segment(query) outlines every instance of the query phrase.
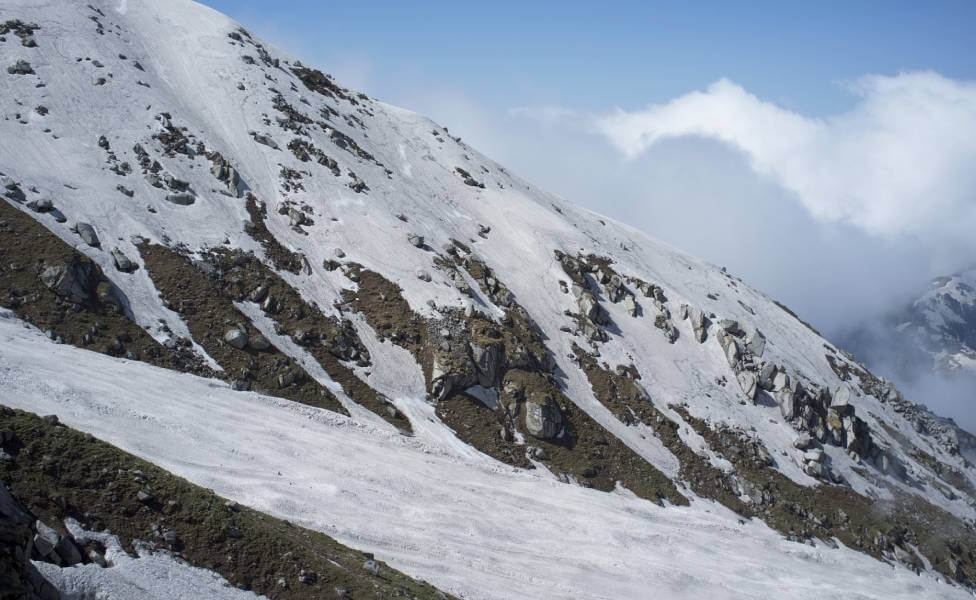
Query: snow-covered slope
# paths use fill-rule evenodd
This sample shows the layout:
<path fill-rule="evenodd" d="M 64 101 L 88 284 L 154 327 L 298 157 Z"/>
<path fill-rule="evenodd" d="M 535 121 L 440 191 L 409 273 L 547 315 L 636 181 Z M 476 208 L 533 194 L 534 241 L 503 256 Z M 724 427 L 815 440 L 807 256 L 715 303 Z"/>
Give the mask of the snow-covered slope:
<path fill-rule="evenodd" d="M 972 584 L 976 475 L 971 437 L 910 404 L 777 303 L 726 272 L 530 185 L 424 117 L 359 95 L 258 40 L 222 15 L 187 0 L 76 3 L 17 0 L 4 4 L 0 20 L 20 19 L 0 43 L 0 160 L 10 241 L 37 223 L 98 265 L 108 292 L 69 268 L 36 263 L 25 246 L 7 243 L 3 304 L 63 341 L 94 347 L 99 328 L 78 330 L 77 320 L 112 303 L 163 346 L 140 354 L 116 337 L 104 351 L 157 364 L 179 348 L 198 357 L 174 365 L 283 398 L 273 399 L 114 358 L 83 355 L 4 325 L 2 402 L 39 412 L 56 411 L 68 422 L 226 494 L 381 553 L 400 569 L 472 598 L 637 597 L 662 580 L 674 596 L 762 597 L 786 594 L 776 586 L 892 597 L 912 593 L 960 593 L 847 550 L 810 549 L 777 537 L 763 522 L 796 539 L 837 537 L 860 543 L 861 551 Z M 913 502 L 917 513 L 952 530 L 933 537 L 904 513 Z M 309 466 L 313 448 L 342 462 Z M 45 355 L 91 367 L 52 368 Z M 347 413 L 353 419 L 290 403 L 294 400 Z M 890 518 L 867 509 L 873 501 L 891 504 Z M 825 564 L 850 569 L 843 578 L 826 574 Z M 741 526 L 729 508 L 756 519 Z M 670 506 L 659 508 L 620 489 Z M 409 559 L 397 549 L 424 550 Z M 286 484 L 271 474 L 294 473 Z M 111 377 L 85 376 L 93 368 Z"/>

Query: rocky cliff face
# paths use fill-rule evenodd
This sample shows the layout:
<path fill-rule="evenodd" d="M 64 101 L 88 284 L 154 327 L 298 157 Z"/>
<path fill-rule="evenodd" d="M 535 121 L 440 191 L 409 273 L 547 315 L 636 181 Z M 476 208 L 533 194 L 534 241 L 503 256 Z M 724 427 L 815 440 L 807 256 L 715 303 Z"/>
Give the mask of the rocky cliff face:
<path fill-rule="evenodd" d="M 692 511 L 703 505 L 766 525 L 801 544 L 827 540 L 966 589 L 976 584 L 976 467 L 972 437 L 914 404 L 809 327 L 788 309 L 726 272 L 533 187 L 474 150 L 437 123 L 342 87 L 328 75 L 276 50 L 222 16 L 190 2 L 66 3 L 19 1 L 4 9 L 0 53 L 7 70 L 0 77 L 0 304 L 56 342 L 200 378 L 251 399 L 258 395 L 357 427 L 413 440 L 435 455 L 451 455 L 474 471 L 508 469 L 539 485 L 556 480 L 564 489 L 589 488 L 606 503 L 622 495 L 661 511 Z M 468 558 L 453 555 L 427 574 L 472 597 L 500 597 L 468 569 L 486 558 L 467 545 Z M 29 410 L 41 400 L 0 392 L 0 402 Z M 70 410 L 79 428 L 91 428 L 95 416 L 74 404 Z M 514 574 L 501 598 L 532 595 Z M 582 583 L 559 592 L 559 597 L 595 597 Z M 125 415 L 109 409 L 107 419 L 120 419 L 119 443 L 126 442 Z M 396 466 L 398 441 L 378 448 Z M 970 342 L 949 318 L 941 331 Z M 129 394 L 140 395 L 140 380 L 117 382 Z M 496 531 L 484 514 L 486 547 Z M 162 461 L 162 443 L 142 455 Z M 406 560 L 398 565 L 409 574 L 422 563 Z M 541 559 L 536 578 L 555 567 Z M 174 392 L 174 413 L 184 400 Z M 194 439 L 205 449 L 208 433 Z"/>

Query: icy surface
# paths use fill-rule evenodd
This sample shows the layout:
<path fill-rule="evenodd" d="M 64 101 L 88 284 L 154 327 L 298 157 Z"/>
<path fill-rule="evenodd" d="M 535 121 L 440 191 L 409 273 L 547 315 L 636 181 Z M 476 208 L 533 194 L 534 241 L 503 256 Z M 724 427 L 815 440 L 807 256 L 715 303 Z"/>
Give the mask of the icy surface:
<path fill-rule="evenodd" d="M 66 523 L 68 529 L 78 542 L 99 541 L 106 547 L 105 558 L 111 566 L 105 569 L 93 564 L 63 568 L 44 562 L 33 563 L 47 580 L 60 591 L 62 600 L 180 600 L 190 598 L 205 598 L 209 600 L 259 600 L 267 597 L 236 589 L 216 573 L 189 565 L 165 552 L 156 552 L 136 543 L 137 557 L 128 555 L 114 535 L 86 531 L 76 522 L 69 519 Z"/>
<path fill-rule="evenodd" d="M 757 521 L 744 523 L 714 503 L 697 501 L 689 508 L 661 508 L 625 493 L 607 494 L 555 482 L 551 479 L 431 446 L 380 427 L 278 399 L 231 391 L 223 384 L 55 344 L 13 318 L 0 318 L 0 403 L 58 417 L 68 425 L 97 436 L 232 500 L 326 533 L 351 546 L 373 553 L 397 568 L 471 600 L 530 598 L 546 599 L 693 598 L 735 599 L 841 597 L 878 600 L 970 597 L 961 590 L 849 550 L 789 542 Z M 132 561 L 117 584 L 172 572 L 173 564 L 161 557 L 148 562 Z M 194 575 L 207 582 L 209 575 L 181 570 L 179 577 Z M 185 596 L 128 596 L 119 591 L 118 599 Z"/>

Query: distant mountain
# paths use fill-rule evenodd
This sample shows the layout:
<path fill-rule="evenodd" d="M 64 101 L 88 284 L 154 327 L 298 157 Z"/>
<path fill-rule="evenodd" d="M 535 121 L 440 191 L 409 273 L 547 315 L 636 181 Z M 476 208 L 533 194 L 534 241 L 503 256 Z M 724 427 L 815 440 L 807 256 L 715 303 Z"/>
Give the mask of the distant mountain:
<path fill-rule="evenodd" d="M 59 589 L 68 597 L 194 597 L 162 583 L 210 581 L 217 597 L 555 599 L 671 597 L 764 598 L 964 598 L 976 587 L 976 439 L 910 400 L 772 299 L 727 272 L 537 188 L 481 154 L 443 126 L 355 91 L 265 43 L 229 19 L 192 1 L 8 0 L 0 11 L 0 404 L 13 409 L 0 412 L 0 473 L 14 533 L 0 540 L 0 557 L 32 554 L 34 571 L 9 571 L 41 590 Z M 923 333 L 963 369 L 973 350 L 972 282 L 961 278 L 915 308 L 901 333 Z M 370 23 L 323 23 L 361 29 L 367 45 Z"/>

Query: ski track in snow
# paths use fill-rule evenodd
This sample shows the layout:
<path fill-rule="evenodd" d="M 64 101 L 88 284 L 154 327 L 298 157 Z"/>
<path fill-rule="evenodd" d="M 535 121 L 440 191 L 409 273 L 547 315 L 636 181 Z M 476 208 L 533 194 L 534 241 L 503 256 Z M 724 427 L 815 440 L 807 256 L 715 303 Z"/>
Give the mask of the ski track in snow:
<path fill-rule="evenodd" d="M 65 424 L 92 434 L 237 502 L 328 534 L 349 545 L 370 552 L 404 572 L 472 600 L 528 598 L 548 599 L 693 598 L 734 599 L 838 597 L 865 599 L 970 597 L 961 590 L 875 560 L 855 551 L 789 542 L 759 522 L 740 524 L 735 516 L 712 502 L 697 501 L 689 508 L 663 508 L 625 494 L 608 494 L 559 483 L 547 477 L 439 449 L 373 425 L 279 399 L 232 391 L 224 384 L 55 344 L 9 315 L 0 319 L 0 403 L 42 414 L 57 414 Z"/>

